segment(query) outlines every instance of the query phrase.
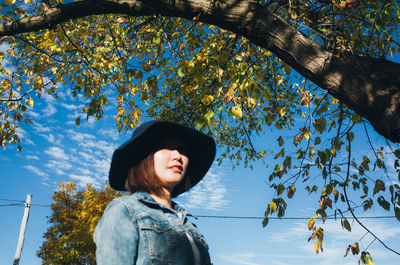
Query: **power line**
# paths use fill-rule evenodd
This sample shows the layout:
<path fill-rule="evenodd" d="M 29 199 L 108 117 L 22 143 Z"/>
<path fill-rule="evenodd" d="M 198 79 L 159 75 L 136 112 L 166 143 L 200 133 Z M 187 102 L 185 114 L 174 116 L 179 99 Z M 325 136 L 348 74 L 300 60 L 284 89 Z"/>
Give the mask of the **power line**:
<path fill-rule="evenodd" d="M 197 217 L 202 218 L 206 218 L 227 219 L 253 219 L 262 220 L 266 217 L 252 216 L 233 216 L 213 215 L 194 215 Z M 307 217 L 282 217 L 268 216 L 268 219 L 285 220 L 308 220 L 311 218 Z M 394 216 L 369 216 L 364 217 L 356 217 L 359 219 L 386 219 L 397 218 Z M 338 218 L 332 217 L 327 217 L 324 219 L 331 220 L 335 220 L 340 218 L 339 216 Z M 351 219 L 355 219 L 352 217 L 346 217 L 344 218 Z"/>
<path fill-rule="evenodd" d="M 6 199 L 0 199 L 2 201 L 7 201 L 20 202 L 24 203 L 26 202 L 22 200 L 18 200 Z"/>
<path fill-rule="evenodd" d="M 22 206 L 25 204 L 23 203 L 15 203 L 13 204 L 0 204 L 0 207 L 13 206 Z"/>
<path fill-rule="evenodd" d="M 226 219 L 238 219 L 257 220 L 261 220 L 265 219 L 265 216 L 238 216 L 218 215 L 194 215 L 195 217 L 200 218 Z M 307 217 L 284 217 L 268 216 L 268 219 L 275 220 L 308 220 L 311 218 Z M 395 216 L 366 216 L 362 217 L 356 217 L 359 219 L 392 219 L 397 217 Z M 3 206 L 20 206 L 24 205 L 24 201 L 13 200 L 5 199 L 0 199 L 0 200 L 21 202 L 23 203 L 15 204 L 0 205 L 0 207 Z M 340 217 L 335 217 L 332 215 L 325 217 L 326 220 L 336 220 L 342 218 Z M 50 207 L 51 207 L 51 205 L 41 204 L 30 204 L 31 206 Z M 348 217 L 344 216 L 344 218 L 349 219 L 354 219 L 354 218 L 350 216 Z"/>

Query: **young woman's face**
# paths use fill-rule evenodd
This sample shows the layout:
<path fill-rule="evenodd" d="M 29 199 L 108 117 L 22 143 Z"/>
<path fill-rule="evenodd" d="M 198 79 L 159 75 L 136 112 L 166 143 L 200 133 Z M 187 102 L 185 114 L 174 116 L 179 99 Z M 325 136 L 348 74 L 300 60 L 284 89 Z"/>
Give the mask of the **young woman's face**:
<path fill-rule="evenodd" d="M 189 161 L 186 151 L 183 145 L 176 140 L 168 140 L 162 147 L 154 153 L 154 164 L 155 172 L 161 183 L 165 188 L 171 191 L 175 186 L 181 182 L 185 174 L 188 167 Z"/>

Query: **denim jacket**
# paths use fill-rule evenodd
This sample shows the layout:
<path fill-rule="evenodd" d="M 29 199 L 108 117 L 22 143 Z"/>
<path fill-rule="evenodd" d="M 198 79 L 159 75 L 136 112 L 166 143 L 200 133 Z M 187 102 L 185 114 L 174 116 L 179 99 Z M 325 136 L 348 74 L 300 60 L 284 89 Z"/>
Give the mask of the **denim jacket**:
<path fill-rule="evenodd" d="M 211 265 L 206 241 L 195 225 L 190 222 L 187 218 L 190 214 L 183 209 L 180 205 L 173 203 L 173 210 L 158 203 L 146 192 L 136 192 L 130 195 L 119 197 L 111 202 L 107 207 L 95 230 L 94 239 L 97 247 L 96 252 L 96 260 L 98 265 L 145 265 L 149 264 L 156 265 L 193 265 L 195 257 L 192 245 L 193 241 L 197 247 L 197 257 L 200 257 L 200 265 Z"/>

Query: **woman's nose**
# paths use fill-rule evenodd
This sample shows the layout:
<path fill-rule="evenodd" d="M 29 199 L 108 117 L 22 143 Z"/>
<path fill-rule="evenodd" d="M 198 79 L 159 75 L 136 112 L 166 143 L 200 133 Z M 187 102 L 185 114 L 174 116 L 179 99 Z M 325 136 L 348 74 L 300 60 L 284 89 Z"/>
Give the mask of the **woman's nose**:
<path fill-rule="evenodd" d="M 179 151 L 179 150 L 174 149 L 173 151 L 172 149 L 172 155 L 173 159 L 180 160 L 182 160 L 182 155 Z"/>

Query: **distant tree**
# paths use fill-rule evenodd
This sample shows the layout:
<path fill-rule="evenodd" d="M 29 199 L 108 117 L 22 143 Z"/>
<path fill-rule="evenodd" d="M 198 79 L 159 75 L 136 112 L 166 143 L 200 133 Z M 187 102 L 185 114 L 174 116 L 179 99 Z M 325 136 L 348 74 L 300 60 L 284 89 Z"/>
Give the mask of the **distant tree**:
<path fill-rule="evenodd" d="M 76 124 L 86 117 L 102 118 L 106 104 L 113 100 L 118 111 L 116 118 L 118 130 L 125 131 L 135 128 L 143 116 L 175 120 L 198 128 L 216 137 L 220 150 L 219 162 L 225 158 L 250 167 L 253 161 L 264 160 L 273 170 L 268 179 L 275 195 L 266 211 L 265 226 L 271 214 L 284 215 L 288 199 L 294 198 L 299 186 L 318 196 L 314 220 L 325 221 L 328 214 L 339 214 L 344 229 L 352 229 L 343 213 L 359 214 L 354 209 L 370 210 L 375 203 L 400 219 L 400 150 L 397 144 L 400 140 L 400 64 L 387 60 L 399 55 L 400 48 L 398 35 L 400 10 L 398 1 L 318 0 L 231 0 L 223 1 L 195 0 L 191 1 L 135 0 L 31 1 L 6 1 L 0 16 L 0 102 L 0 145 L 20 142 L 15 129 L 22 123 L 32 123 L 28 112 L 38 97 L 46 93 L 58 97 L 58 92 L 68 90 L 74 99 L 86 101 L 81 116 L 76 118 Z M 269 129 L 280 131 L 274 146 L 271 141 L 262 146 L 254 146 L 252 138 L 267 133 Z M 313 236 L 322 243 L 323 232 L 318 223 L 309 222 Z M 351 153 L 355 141 L 362 142 L 369 148 L 363 153 Z M 379 142 L 370 139 L 370 125 L 386 138 Z"/>
<path fill-rule="evenodd" d="M 43 244 L 37 253 L 38 257 L 42 258 L 42 264 L 47 265 L 63 265 L 80 264 L 95 265 L 95 244 L 92 239 L 95 228 L 107 204 L 113 199 L 121 195 L 107 186 L 104 190 L 97 190 L 90 186 L 82 191 L 78 191 L 74 182 L 61 182 L 58 189 L 53 196 L 52 213 L 49 219 L 50 226 L 47 231 L 43 236 L 44 240 Z"/>

